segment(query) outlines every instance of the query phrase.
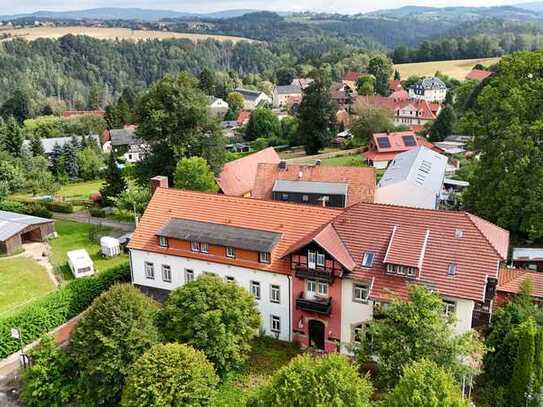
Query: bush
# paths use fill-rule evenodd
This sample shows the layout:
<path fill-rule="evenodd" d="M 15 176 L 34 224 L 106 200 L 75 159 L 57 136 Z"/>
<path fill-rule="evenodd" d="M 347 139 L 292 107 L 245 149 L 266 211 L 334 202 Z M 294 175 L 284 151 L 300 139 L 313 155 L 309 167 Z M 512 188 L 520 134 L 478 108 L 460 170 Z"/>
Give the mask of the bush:
<path fill-rule="evenodd" d="M 72 213 L 74 212 L 74 208 L 72 204 L 71 203 L 57 202 L 45 202 L 45 206 L 51 211 L 53 212 L 64 213 Z"/>
<path fill-rule="evenodd" d="M 357 365 L 350 362 L 345 356 L 338 354 L 330 354 L 317 358 L 307 355 L 298 356 L 274 374 L 270 382 L 261 387 L 248 401 L 247 406 L 252 407 L 308 406 L 342 406 L 363 407 L 370 406 L 370 397 L 372 393 L 372 386 L 369 380 L 359 375 Z"/>
<path fill-rule="evenodd" d="M 154 406 L 158 407 L 165 406 L 210 406 L 218 380 L 213 367 L 202 352 L 184 344 L 160 344 L 154 346 L 138 359 L 131 369 L 123 393 L 121 405 L 125 407 Z"/>
<path fill-rule="evenodd" d="M 22 308 L 14 314 L 8 317 L 0 318 L 0 360 L 19 349 L 19 343 L 10 337 L 10 329 L 14 327 L 20 327 L 23 343 L 27 344 L 60 325 L 81 312 L 90 305 L 93 299 L 116 282 L 130 281 L 130 270 L 128 262 L 88 278 L 72 280 L 61 288 L 34 302 Z"/>
<path fill-rule="evenodd" d="M 52 218 L 52 213 L 47 208 L 44 204 L 36 202 L 29 204 L 26 205 L 25 210 L 24 210 L 26 214 L 39 217 L 46 218 Z"/>
<path fill-rule="evenodd" d="M 432 407 L 468 407 L 468 400 L 462 400 L 460 388 L 453 378 L 453 375 L 433 362 L 426 360 L 422 360 L 409 365 L 404 368 L 403 375 L 398 383 L 383 404 L 383 407 L 400 407 L 409 406 Z"/>
<path fill-rule="evenodd" d="M 251 347 L 251 341 L 260 325 L 260 316 L 253 296 L 244 289 L 235 284 L 229 283 L 216 276 L 203 276 L 173 291 L 169 296 L 164 306 L 159 313 L 158 319 L 162 335 L 169 341 L 176 341 L 189 344 L 203 351 L 221 375 L 232 369 L 240 367 L 247 357 Z"/>
<path fill-rule="evenodd" d="M 100 295 L 83 315 L 74 332 L 71 339 L 70 353 L 79 371 L 79 389 L 78 394 L 81 404 L 90 406 L 99 405 L 115 405 L 120 401 L 121 393 L 127 375 L 131 365 L 148 349 L 158 341 L 158 333 L 154 325 L 154 317 L 158 307 L 156 303 L 133 286 L 119 283 Z"/>
<path fill-rule="evenodd" d="M 20 213 L 24 213 L 25 209 L 25 205 L 22 203 L 15 201 L 4 200 L 0 200 L 0 210 L 14 212 Z"/>
<path fill-rule="evenodd" d="M 22 371 L 21 379 L 22 379 L 21 399 L 26 407 L 49 407 L 62 406 L 71 399 L 74 393 L 73 379 L 70 370 L 71 366 L 71 362 L 67 354 L 61 350 L 52 338 L 48 336 L 44 336 L 37 347 L 33 349 L 30 354 L 32 362 L 32 366 Z"/>
<path fill-rule="evenodd" d="M 89 210 L 90 215 L 94 217 L 103 218 L 107 217 L 106 216 L 106 213 L 104 209 L 103 208 L 95 207 L 90 207 Z"/>

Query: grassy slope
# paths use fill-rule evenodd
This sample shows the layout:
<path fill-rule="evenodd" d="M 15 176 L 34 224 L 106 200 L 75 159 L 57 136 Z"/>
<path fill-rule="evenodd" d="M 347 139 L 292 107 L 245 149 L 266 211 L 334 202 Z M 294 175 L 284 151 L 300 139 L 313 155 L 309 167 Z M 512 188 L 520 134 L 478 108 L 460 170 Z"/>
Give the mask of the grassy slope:
<path fill-rule="evenodd" d="M 395 69 L 399 69 L 402 79 L 407 79 L 410 75 L 427 76 L 433 76 L 437 70 L 438 71 L 449 76 L 460 80 L 464 80 L 466 75 L 473 67 L 475 65 L 479 63 L 487 66 L 498 62 L 501 58 L 488 58 L 484 59 L 478 59 L 458 60 L 425 62 L 419 63 L 401 64 L 395 65 Z"/>
<path fill-rule="evenodd" d="M 243 406 L 249 396 L 256 387 L 264 382 L 281 367 L 286 364 L 294 357 L 300 353 L 294 344 L 277 341 L 270 338 L 263 337 L 255 340 L 248 362 L 243 370 L 237 373 L 231 375 L 220 385 L 217 399 L 213 405 L 217 407 Z"/>
<path fill-rule="evenodd" d="M 19 257 L 5 258 L 0 259 L 0 316 L 4 317 L 14 310 L 20 305 L 38 298 L 55 289 L 54 285 L 48 276 L 46 270 L 30 257 L 20 256 Z"/>
<path fill-rule="evenodd" d="M 55 227 L 59 237 L 50 241 L 51 251 L 51 260 L 54 266 L 62 269 L 64 278 L 71 278 L 71 274 L 67 265 L 67 258 L 66 253 L 71 250 L 82 249 L 86 249 L 94 262 L 95 270 L 98 272 L 127 261 L 127 256 L 123 255 L 111 258 L 103 258 L 100 254 L 100 247 L 97 242 L 89 240 L 89 233 L 92 229 L 92 225 L 77 223 L 68 221 L 56 220 Z M 101 235 L 106 235 L 110 232 L 110 228 L 102 228 Z"/>

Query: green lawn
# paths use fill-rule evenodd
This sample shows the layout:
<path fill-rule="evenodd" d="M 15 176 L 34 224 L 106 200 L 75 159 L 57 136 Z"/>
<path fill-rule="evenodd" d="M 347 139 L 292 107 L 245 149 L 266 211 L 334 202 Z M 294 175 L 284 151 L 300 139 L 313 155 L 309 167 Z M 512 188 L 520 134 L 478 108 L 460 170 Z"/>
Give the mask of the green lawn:
<path fill-rule="evenodd" d="M 54 266 L 60 269 L 64 278 L 67 279 L 73 278 L 67 264 L 67 259 L 66 252 L 78 249 L 86 249 L 93 260 L 96 272 L 99 272 L 127 261 L 127 255 L 123 255 L 111 258 L 103 258 L 100 253 L 100 249 L 99 242 L 89 240 L 89 234 L 94 229 L 92 225 L 60 220 L 55 221 L 55 229 L 58 234 L 58 238 L 50 240 L 51 252 L 51 260 Z M 103 227 L 98 233 L 98 235 L 104 236 L 111 232 L 111 229 Z"/>
<path fill-rule="evenodd" d="M 255 339 L 253 346 L 248 362 L 243 370 L 237 373 L 232 374 L 220 385 L 218 396 L 213 405 L 219 407 L 242 406 L 255 388 L 264 382 L 281 367 L 286 364 L 294 357 L 300 353 L 298 349 L 294 344 L 282 342 L 266 337 Z"/>
<path fill-rule="evenodd" d="M 79 182 L 63 185 L 60 189 L 55 195 L 62 198 L 67 201 L 74 200 L 87 200 L 90 194 L 99 191 L 103 183 L 103 180 L 95 180 L 93 181 Z M 16 193 L 11 196 L 12 199 L 27 199 L 32 198 L 32 195 L 29 193 Z"/>
<path fill-rule="evenodd" d="M 20 256 L 9 258 L 0 258 L 0 317 L 4 317 L 15 311 L 18 307 L 27 302 L 30 302 L 43 296 L 56 288 L 48 276 L 46 270 L 33 259 L 25 256 Z"/>

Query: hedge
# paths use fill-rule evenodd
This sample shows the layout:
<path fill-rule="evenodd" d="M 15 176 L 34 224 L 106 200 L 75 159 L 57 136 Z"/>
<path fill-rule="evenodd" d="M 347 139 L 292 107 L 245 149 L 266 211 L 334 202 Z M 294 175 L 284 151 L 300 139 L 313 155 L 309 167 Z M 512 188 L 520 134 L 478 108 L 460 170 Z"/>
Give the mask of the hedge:
<path fill-rule="evenodd" d="M 53 212 L 64 213 L 73 213 L 74 211 L 74 207 L 71 203 L 59 202 L 45 202 L 45 205 L 49 210 Z"/>
<path fill-rule="evenodd" d="M 0 319 L 0 360 L 19 349 L 19 342 L 10 336 L 10 328 L 20 328 L 24 345 L 31 343 L 44 334 L 61 325 L 87 308 L 95 298 L 116 282 L 130 282 L 130 269 L 128 263 L 124 263 L 94 276 L 80 279 L 71 280 L 59 289 L 36 301 L 22 308 L 16 314 Z"/>
<path fill-rule="evenodd" d="M 6 211 L 26 214 L 46 218 L 52 218 L 52 213 L 48 210 L 44 204 L 38 201 L 18 201 L 4 200 L 0 202 L 0 210 Z"/>

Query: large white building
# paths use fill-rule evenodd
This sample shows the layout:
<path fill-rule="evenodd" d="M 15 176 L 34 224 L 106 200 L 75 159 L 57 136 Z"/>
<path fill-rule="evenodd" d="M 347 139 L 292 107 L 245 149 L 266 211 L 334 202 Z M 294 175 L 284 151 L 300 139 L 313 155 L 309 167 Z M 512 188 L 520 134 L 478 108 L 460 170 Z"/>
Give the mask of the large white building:
<path fill-rule="evenodd" d="M 413 99 L 423 99 L 429 102 L 437 102 L 441 103 L 445 100 L 447 93 L 447 88 L 444 82 L 440 79 L 436 77 L 426 77 L 415 84 L 409 88 L 409 97 Z"/>

